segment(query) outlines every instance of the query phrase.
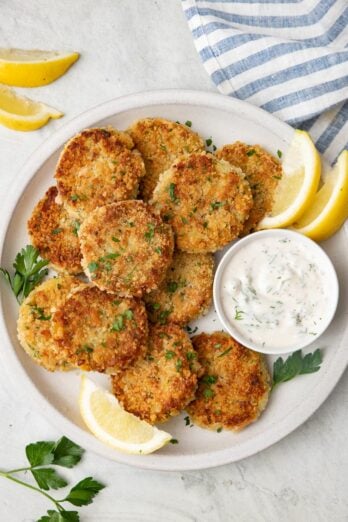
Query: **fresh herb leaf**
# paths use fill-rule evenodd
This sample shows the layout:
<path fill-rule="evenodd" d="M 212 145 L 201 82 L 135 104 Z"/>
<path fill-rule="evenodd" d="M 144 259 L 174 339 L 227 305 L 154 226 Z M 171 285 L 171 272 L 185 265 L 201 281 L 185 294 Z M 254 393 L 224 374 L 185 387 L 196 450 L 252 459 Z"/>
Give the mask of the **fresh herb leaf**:
<path fill-rule="evenodd" d="M 80 518 L 78 512 L 74 511 L 60 511 L 60 512 L 53 510 L 48 510 L 46 515 L 42 516 L 37 522 L 79 522 Z"/>
<path fill-rule="evenodd" d="M 302 351 L 298 350 L 288 357 L 284 362 L 281 356 L 274 362 L 273 369 L 273 383 L 272 388 L 274 388 L 277 384 L 288 381 L 299 375 L 313 373 L 319 371 L 322 360 L 322 354 L 320 349 L 317 350 L 302 357 Z"/>
<path fill-rule="evenodd" d="M 176 439 L 172 438 L 169 442 L 172 444 L 177 444 L 180 442 Z"/>
<path fill-rule="evenodd" d="M 186 427 L 187 426 L 191 425 L 190 424 L 190 420 L 189 416 L 185 416 L 187 417 L 184 417 Z"/>
<path fill-rule="evenodd" d="M 186 126 L 191 127 L 192 127 L 192 121 L 188 120 L 185 122 L 185 124 Z"/>
<path fill-rule="evenodd" d="M 170 350 L 167 350 L 165 353 L 165 358 L 168 360 L 173 359 L 175 356 L 175 352 Z"/>
<path fill-rule="evenodd" d="M 13 278 L 7 270 L 0 268 L 0 271 L 11 288 L 18 302 L 20 303 L 27 297 L 34 287 L 38 285 L 48 273 L 48 271 L 45 267 L 49 264 L 49 260 L 39 259 L 39 251 L 31 245 L 28 245 L 17 254 L 13 266 L 15 270 Z"/>
<path fill-rule="evenodd" d="M 64 436 L 59 439 L 55 445 L 53 452 L 54 456 L 52 464 L 68 468 L 72 468 L 79 463 L 85 450 L 66 437 Z"/>
<path fill-rule="evenodd" d="M 252 156 L 256 153 L 255 149 L 251 149 L 247 151 L 246 154 L 249 158 L 250 157 Z"/>
<path fill-rule="evenodd" d="M 186 353 L 186 357 L 188 361 L 192 361 L 192 360 L 196 359 L 197 355 L 196 352 L 190 351 Z"/>
<path fill-rule="evenodd" d="M 94 498 L 101 490 L 105 488 L 105 485 L 97 481 L 91 477 L 87 477 L 75 485 L 64 500 L 76 506 L 84 506 L 92 503 Z"/>
<path fill-rule="evenodd" d="M 176 371 L 179 372 L 181 371 L 182 367 L 183 364 L 181 359 L 178 359 L 175 364 Z"/>
<path fill-rule="evenodd" d="M 234 319 L 237 320 L 243 320 L 243 315 L 241 314 L 245 314 L 245 312 L 241 310 L 240 311 L 236 305 L 235 310 L 235 315 Z"/>
<path fill-rule="evenodd" d="M 50 441 L 38 441 L 38 442 L 27 445 L 25 449 L 26 455 L 29 462 L 32 467 L 47 465 L 53 463 L 54 457 L 54 453 L 55 443 Z"/>
<path fill-rule="evenodd" d="M 207 140 L 206 138 L 206 146 L 209 147 L 211 146 L 213 142 L 212 143 L 212 138 L 208 138 Z"/>
<path fill-rule="evenodd" d="M 221 207 L 225 204 L 224 202 L 216 201 L 210 204 L 212 210 L 215 210 Z"/>
<path fill-rule="evenodd" d="M 78 232 L 80 228 L 81 224 L 79 221 L 74 221 L 73 224 L 72 229 L 73 227 L 73 234 L 76 236 L 78 236 Z"/>
<path fill-rule="evenodd" d="M 30 303 L 31 310 L 33 314 L 35 314 L 36 318 L 35 316 L 36 319 L 46 321 L 51 319 L 51 315 L 45 315 L 45 312 L 43 308 L 39 307 L 35 304 L 31 305 Z"/>
<path fill-rule="evenodd" d="M 119 243 L 121 241 L 119 239 L 114 236 L 112 236 L 112 241 Z"/>
<path fill-rule="evenodd" d="M 202 378 L 202 382 L 211 385 L 216 383 L 218 379 L 218 377 L 213 375 L 206 375 Z"/>
<path fill-rule="evenodd" d="M 60 476 L 58 474 L 54 469 L 50 468 L 41 468 L 37 469 L 30 470 L 37 483 L 40 488 L 46 491 L 50 489 L 58 489 L 64 487 L 68 484 L 66 480 Z"/>
<path fill-rule="evenodd" d="M 218 357 L 222 357 L 228 354 L 232 349 L 232 347 L 229 347 L 229 348 L 225 350 L 225 351 L 218 355 Z"/>
<path fill-rule="evenodd" d="M 282 151 L 278 149 L 277 152 L 278 157 L 281 158 L 283 154 Z"/>
<path fill-rule="evenodd" d="M 116 331 L 119 332 L 123 330 L 124 328 L 124 322 L 123 317 L 122 315 L 118 315 L 115 320 L 111 328 L 112 331 Z"/>
<path fill-rule="evenodd" d="M 218 427 L 220 428 L 217 428 L 216 432 L 217 430 L 217 433 L 221 433 L 223 428 L 222 427 Z"/>
<path fill-rule="evenodd" d="M 214 396 L 214 392 L 210 388 L 206 388 L 203 392 L 204 397 L 207 399 L 209 399 L 213 397 Z"/>
<path fill-rule="evenodd" d="M 159 254 L 160 256 L 162 253 L 162 251 L 160 247 L 156 247 L 155 250 L 155 252 Z"/>
<path fill-rule="evenodd" d="M 278 180 L 282 179 L 282 176 L 278 175 L 274 175 L 273 178 Z"/>

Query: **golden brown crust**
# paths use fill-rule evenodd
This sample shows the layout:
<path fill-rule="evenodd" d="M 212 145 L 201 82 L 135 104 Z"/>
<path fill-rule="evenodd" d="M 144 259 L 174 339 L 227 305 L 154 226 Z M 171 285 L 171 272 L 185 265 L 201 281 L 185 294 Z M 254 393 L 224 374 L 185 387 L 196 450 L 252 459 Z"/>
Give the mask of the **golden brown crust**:
<path fill-rule="evenodd" d="M 196 361 L 196 354 L 187 335 L 179 326 L 173 324 L 165 326 L 150 326 L 148 348 L 145 358 L 139 359 L 125 371 L 112 378 L 113 390 L 116 396 L 126 410 L 153 424 L 165 422 L 171 417 L 179 414 L 193 398 L 197 385 L 197 372 L 199 367 Z"/>
<path fill-rule="evenodd" d="M 57 309 L 52 320 L 52 330 L 54 338 L 61 350 L 66 353 L 69 361 L 75 366 L 88 371 L 106 372 L 111 374 L 125 368 L 145 352 L 148 331 L 145 307 L 141 301 L 130 298 L 119 298 L 101 291 L 95 287 L 89 285 L 71 294 L 62 306 Z"/>
<path fill-rule="evenodd" d="M 157 288 L 165 276 L 166 271 L 172 259 L 174 244 L 173 233 L 171 227 L 163 222 L 159 215 L 155 214 L 150 206 L 140 201 L 124 201 L 95 209 L 82 224 L 79 233 L 83 258 L 82 264 L 86 274 L 100 289 L 128 296 L 140 296 Z"/>
<path fill-rule="evenodd" d="M 77 233 L 80 223 L 70 217 L 63 205 L 57 204 L 56 199 L 58 195 L 57 188 L 53 186 L 48 189 L 44 197 L 37 203 L 27 224 L 29 235 L 33 245 L 38 249 L 42 258 L 49 260 L 53 268 L 59 271 L 65 271 L 71 274 L 77 274 L 82 272 L 80 247 Z"/>
<path fill-rule="evenodd" d="M 208 311 L 212 301 L 212 291 L 214 264 L 214 257 L 210 254 L 193 254 L 177 251 L 174 253 L 173 260 L 159 289 L 145 296 L 149 318 L 154 323 L 159 322 L 160 324 L 175 323 L 183 326 L 194 319 L 198 316 Z"/>
<path fill-rule="evenodd" d="M 189 404 L 187 410 L 193 422 L 202 427 L 215 430 L 223 428 L 230 430 L 237 431 L 242 429 L 257 419 L 266 406 L 270 390 L 270 377 L 263 355 L 245 348 L 227 334 L 222 332 L 216 332 L 212 334 L 203 333 L 192 338 L 192 343 L 198 354 L 198 359 L 204 369 L 204 373 L 200 380 L 195 400 Z"/>
<path fill-rule="evenodd" d="M 119 201 L 136 198 L 140 179 L 145 173 L 145 167 L 139 152 L 133 149 L 134 144 L 131 138 L 127 133 L 108 127 L 87 129 L 78 134 L 68 141 L 63 150 L 59 159 L 55 175 L 60 196 L 70 213 L 78 218 L 83 219 L 96 207 Z"/>
<path fill-rule="evenodd" d="M 176 244 L 179 250 L 194 253 L 202 253 L 213 252 L 220 249 L 238 236 L 242 230 L 252 205 L 252 197 L 249 185 L 240 169 L 233 167 L 226 161 L 220 160 L 208 153 L 195 153 L 177 160 L 168 171 L 162 174 L 153 195 L 153 204 L 160 212 L 165 221 L 172 224 L 176 237 Z"/>
<path fill-rule="evenodd" d="M 146 174 L 141 181 L 140 188 L 140 196 L 146 201 L 150 200 L 158 180 L 161 173 L 168 169 L 178 156 L 187 153 L 204 151 L 204 143 L 201 137 L 186 126 L 175 122 L 160 118 L 148 118 L 139 120 L 133 124 L 129 131 L 134 141 L 135 145 L 142 155 L 145 164 Z"/>
<path fill-rule="evenodd" d="M 59 346 L 54 340 L 52 334 L 52 318 L 56 307 L 63 306 L 68 295 L 73 289 L 78 287 L 82 284 L 80 280 L 66 275 L 63 275 L 46 281 L 34 289 L 21 305 L 19 309 L 19 315 L 17 325 L 19 342 L 28 354 L 37 363 L 50 371 L 71 369 L 71 365 L 66 353 L 60 350 Z"/>
<path fill-rule="evenodd" d="M 274 195 L 278 182 L 282 175 L 282 169 L 281 165 L 277 159 L 258 145 L 250 145 L 240 142 L 236 142 L 230 145 L 226 145 L 216 152 L 216 156 L 227 161 L 243 170 L 250 185 L 254 202 L 253 208 L 251 209 L 249 217 L 245 223 L 242 235 L 246 235 L 256 229 L 257 225 L 265 215 L 272 210 L 273 200 Z"/>

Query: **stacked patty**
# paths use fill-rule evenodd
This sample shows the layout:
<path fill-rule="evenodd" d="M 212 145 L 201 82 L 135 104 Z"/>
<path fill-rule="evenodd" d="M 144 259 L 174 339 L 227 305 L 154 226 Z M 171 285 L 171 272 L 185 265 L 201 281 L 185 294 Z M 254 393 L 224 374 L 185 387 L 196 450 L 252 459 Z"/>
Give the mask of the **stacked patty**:
<path fill-rule="evenodd" d="M 208 312 L 211 306 L 214 269 L 214 253 L 235 239 L 252 231 L 271 208 L 281 168 L 277 160 L 259 146 L 237 143 L 225 146 L 214 154 L 205 151 L 203 139 L 185 125 L 160 118 L 146 118 L 135 122 L 126 133 L 110 127 L 86 129 L 68 141 L 60 156 L 55 173 L 58 187 L 51 187 L 37 204 L 28 222 L 28 230 L 32 243 L 59 274 L 38 286 L 21 305 L 18 323 L 18 334 L 21 344 L 34 361 L 51 371 L 77 368 L 111 374 L 113 391 L 126 410 L 153 424 L 166 421 L 186 408 L 194 422 L 205 428 L 239 430 L 256 420 L 267 403 L 269 391 L 269 376 L 263 357 L 240 345 L 226 333 L 201 334 L 191 340 L 183 328 L 191 321 Z"/>

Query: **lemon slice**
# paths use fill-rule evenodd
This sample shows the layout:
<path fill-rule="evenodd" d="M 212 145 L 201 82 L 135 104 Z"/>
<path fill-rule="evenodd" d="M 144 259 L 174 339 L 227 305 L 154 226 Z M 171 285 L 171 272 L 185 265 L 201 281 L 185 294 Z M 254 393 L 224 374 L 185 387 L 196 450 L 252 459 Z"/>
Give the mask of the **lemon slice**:
<path fill-rule="evenodd" d="M 46 124 L 50 118 L 57 119 L 64 115 L 55 109 L 42 103 L 33 101 L 23 96 L 19 96 L 11 89 L 5 86 L 0 86 L 0 124 L 12 129 L 22 131 L 29 131 L 37 129 Z"/>
<path fill-rule="evenodd" d="M 334 234 L 342 225 L 348 217 L 348 151 L 344 150 L 340 155 L 334 167 L 327 173 L 323 176 L 324 182 L 322 186 L 316 195 L 312 205 L 293 226 L 294 230 L 303 234 L 314 240 L 319 241 L 325 240 Z"/>
<path fill-rule="evenodd" d="M 79 53 L 75 52 L 43 51 L 35 50 L 7 49 L 0 48 L 0 83 L 13 86 L 26 87 L 34 87 L 46 85 L 52 82 L 64 74 L 67 70 L 79 57 Z"/>
<path fill-rule="evenodd" d="M 259 229 L 279 228 L 288 226 L 295 222 L 310 206 L 315 196 L 319 184 L 321 172 L 321 163 L 319 154 L 308 133 L 304 131 L 296 130 L 291 144 L 284 157 L 283 166 L 283 174 L 281 179 L 278 184 L 274 197 L 274 201 L 272 211 L 270 215 L 264 217 L 258 225 Z"/>
<path fill-rule="evenodd" d="M 82 377 L 79 402 L 81 415 L 86 424 L 93 434 L 101 441 L 124 453 L 135 454 L 149 454 L 161 448 L 169 442 L 172 438 L 170 434 L 160 430 L 144 421 L 141 420 L 134 415 L 127 412 L 123 409 L 114 395 L 98 387 L 90 380 L 83 375 Z"/>

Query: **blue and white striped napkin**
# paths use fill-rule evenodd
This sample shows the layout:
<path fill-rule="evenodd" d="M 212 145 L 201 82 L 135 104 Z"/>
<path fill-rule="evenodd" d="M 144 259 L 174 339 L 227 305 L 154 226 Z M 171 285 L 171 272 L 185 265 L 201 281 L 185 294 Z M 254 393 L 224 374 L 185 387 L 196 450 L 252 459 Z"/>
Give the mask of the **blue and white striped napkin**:
<path fill-rule="evenodd" d="M 197 50 L 210 76 L 221 92 L 259 106 L 295 127 L 308 130 L 319 149 L 331 164 L 342 149 L 347 147 L 348 135 L 348 0 L 182 0 L 182 5 L 192 33 Z"/>

